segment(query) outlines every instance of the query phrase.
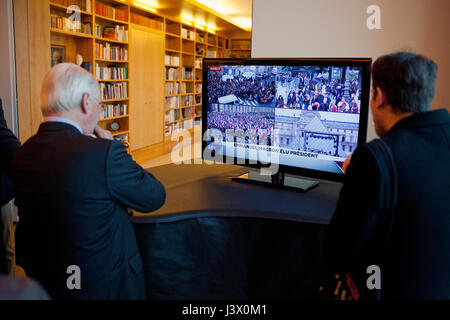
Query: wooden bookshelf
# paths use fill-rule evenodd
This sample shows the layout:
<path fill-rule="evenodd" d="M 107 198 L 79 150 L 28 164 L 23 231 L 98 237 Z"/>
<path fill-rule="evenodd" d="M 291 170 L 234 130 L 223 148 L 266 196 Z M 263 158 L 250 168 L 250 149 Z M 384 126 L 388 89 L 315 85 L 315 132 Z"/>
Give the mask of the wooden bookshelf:
<path fill-rule="evenodd" d="M 218 32 L 214 33 L 184 23 L 179 19 L 155 13 L 134 5 L 133 1 L 109 0 L 91 0 L 90 10 L 73 10 L 79 13 L 84 26 L 90 25 L 91 34 L 87 34 L 51 28 L 51 44 L 65 47 L 65 61 L 74 62 L 77 54 L 82 55 L 84 62 L 90 63 L 91 71 L 95 76 L 99 74 L 98 66 L 103 73 L 126 68 L 128 77 L 122 78 L 97 77 L 100 85 L 121 85 L 126 87 L 126 96 L 122 98 L 102 98 L 102 106 L 126 105 L 126 114 L 109 114 L 101 119 L 99 123 L 104 129 L 109 129 L 112 122 L 118 122 L 121 130 L 112 134 L 123 139 L 128 146 L 130 141 L 138 141 L 143 129 L 135 130 L 131 114 L 136 114 L 137 110 L 146 110 L 147 106 L 134 104 L 131 93 L 141 87 L 129 78 L 142 62 L 137 63 L 131 59 L 130 52 L 134 45 L 131 36 L 131 29 L 140 27 L 144 30 L 152 30 L 161 33 L 163 38 L 163 55 L 166 59 L 163 63 L 164 74 L 160 80 L 162 101 L 157 107 L 161 112 L 162 136 L 163 141 L 171 140 L 171 134 L 177 129 L 193 129 L 196 123 L 201 125 L 201 90 L 198 86 L 202 83 L 203 72 L 202 65 L 204 58 L 227 58 L 237 53 L 240 48 L 233 49 L 241 39 L 232 39 L 230 34 Z M 53 0 L 49 2 L 51 15 L 68 18 L 67 8 L 77 0 Z M 120 50 L 127 50 L 128 56 L 122 60 L 98 55 L 99 44 Z M 119 28 L 124 35 L 125 39 L 109 38 L 104 35 L 105 27 Z M 167 77 L 169 72 L 176 73 L 174 77 Z M 137 59 L 146 59 L 139 54 Z M 165 117 L 168 112 L 173 116 Z M 185 98 L 189 105 L 184 105 Z M 101 27 L 100 34 L 97 26 Z M 124 34 L 128 32 L 128 39 Z M 130 150 L 135 149 L 132 144 Z M 149 54 L 148 59 L 153 59 Z"/>

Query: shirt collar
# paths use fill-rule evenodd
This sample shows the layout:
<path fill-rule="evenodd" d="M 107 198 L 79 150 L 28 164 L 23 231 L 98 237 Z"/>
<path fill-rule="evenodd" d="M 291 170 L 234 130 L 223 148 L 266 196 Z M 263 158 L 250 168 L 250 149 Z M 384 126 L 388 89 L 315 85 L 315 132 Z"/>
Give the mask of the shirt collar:
<path fill-rule="evenodd" d="M 81 134 L 84 134 L 84 132 L 80 125 L 77 123 L 69 119 L 63 117 L 59 117 L 54 116 L 50 117 L 46 117 L 44 118 L 44 122 L 56 122 L 65 123 L 73 126 L 79 130 Z"/>

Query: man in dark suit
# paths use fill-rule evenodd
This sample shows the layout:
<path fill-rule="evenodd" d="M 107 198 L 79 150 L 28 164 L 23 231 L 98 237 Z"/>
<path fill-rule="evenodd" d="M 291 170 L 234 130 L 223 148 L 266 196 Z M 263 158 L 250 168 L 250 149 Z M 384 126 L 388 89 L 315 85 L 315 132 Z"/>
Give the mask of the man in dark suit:
<path fill-rule="evenodd" d="M 132 160 L 122 143 L 113 140 L 111 133 L 98 128 L 100 95 L 98 83 L 91 74 L 73 64 L 63 63 L 53 68 L 44 79 L 41 96 L 41 106 L 44 119 L 36 135 L 31 138 L 17 151 L 12 162 L 12 173 L 20 219 L 17 229 L 17 253 L 23 257 L 25 270 L 28 275 L 41 282 L 52 298 L 61 299 L 145 299 L 145 282 L 141 258 L 127 208 L 137 209 L 141 212 L 151 212 L 161 207 L 165 200 L 165 190 L 161 183 Z"/>
<path fill-rule="evenodd" d="M 7 126 L 7 124 L 3 110 L 2 101 L 0 98 L 0 208 L 7 204 L 14 196 L 13 187 L 9 177 L 10 173 L 10 163 L 13 153 L 19 148 L 20 144 L 17 138 Z M 6 245 L 4 237 L 3 238 L 5 227 L 10 228 L 9 222 L 4 225 L 2 219 L 0 219 L 0 273 L 7 273 L 6 252 Z M 6 235 L 10 235 L 10 232 L 6 232 Z M 6 242 L 10 241 L 10 239 L 6 239 Z"/>
<path fill-rule="evenodd" d="M 450 117 L 447 110 L 428 111 L 434 97 L 437 69 L 436 64 L 425 57 L 411 53 L 399 53 L 381 57 L 374 63 L 372 72 L 373 84 L 371 106 L 376 132 L 391 151 L 397 173 L 397 205 L 389 213 L 382 210 L 383 199 L 394 194 L 393 187 L 387 195 L 382 192 L 386 175 L 392 180 L 394 176 L 379 166 L 367 144 L 357 147 L 346 171 L 344 184 L 329 230 L 329 254 L 331 258 L 332 270 L 349 271 L 361 266 L 355 273 L 356 278 L 364 279 L 358 290 L 365 290 L 368 266 L 382 264 L 381 291 L 376 292 L 381 299 L 450 299 L 450 203 L 449 199 L 450 181 Z M 385 236 L 390 234 L 390 240 Z"/>

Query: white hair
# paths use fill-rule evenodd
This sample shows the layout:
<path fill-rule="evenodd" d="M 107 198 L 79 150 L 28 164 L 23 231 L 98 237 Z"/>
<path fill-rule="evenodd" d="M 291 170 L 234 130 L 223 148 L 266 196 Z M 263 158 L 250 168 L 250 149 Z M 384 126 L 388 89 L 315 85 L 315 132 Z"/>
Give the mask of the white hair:
<path fill-rule="evenodd" d="M 82 68 L 72 63 L 60 63 L 51 69 L 47 74 L 43 82 L 41 93 L 41 108 L 43 116 L 54 113 L 69 111 L 81 105 L 82 99 L 84 94 L 89 94 L 89 96 L 100 101 L 100 94 L 98 82 L 96 80 L 93 75 Z"/>

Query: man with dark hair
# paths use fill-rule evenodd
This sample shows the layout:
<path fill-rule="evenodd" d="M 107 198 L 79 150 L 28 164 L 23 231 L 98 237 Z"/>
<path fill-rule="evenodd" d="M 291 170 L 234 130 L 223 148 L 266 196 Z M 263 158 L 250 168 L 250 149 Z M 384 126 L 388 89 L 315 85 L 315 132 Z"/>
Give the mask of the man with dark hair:
<path fill-rule="evenodd" d="M 351 290 L 353 299 L 373 297 L 384 299 L 450 299 L 450 238 L 447 233 L 450 228 L 450 201 L 448 197 L 450 188 L 450 115 L 446 109 L 428 111 L 434 97 L 437 71 L 437 65 L 429 59 L 417 54 L 402 52 L 381 57 L 372 66 L 373 87 L 370 105 L 376 132 L 381 138 L 359 147 L 355 151 L 346 170 L 344 183 L 335 213 L 330 224 L 328 246 L 331 270 L 344 276 L 343 283 L 352 284 L 347 275 L 351 275 L 359 291 Z M 370 275 L 367 268 L 373 264 L 381 268 L 381 287 L 369 288 L 366 283 Z M 379 160 L 381 152 L 375 152 L 375 145 L 384 145 L 383 150 L 391 162 Z"/>

